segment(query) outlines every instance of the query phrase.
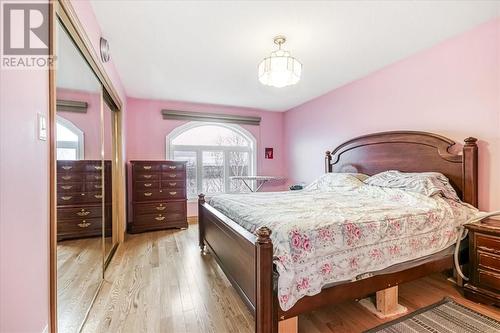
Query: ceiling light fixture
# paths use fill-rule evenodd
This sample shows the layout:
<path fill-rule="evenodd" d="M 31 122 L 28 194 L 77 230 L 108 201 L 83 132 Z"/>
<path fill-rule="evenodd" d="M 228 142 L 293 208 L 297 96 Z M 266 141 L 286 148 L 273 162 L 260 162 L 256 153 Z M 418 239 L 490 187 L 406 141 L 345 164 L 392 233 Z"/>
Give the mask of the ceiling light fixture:
<path fill-rule="evenodd" d="M 274 39 L 274 43 L 278 46 L 278 50 L 271 52 L 270 56 L 261 61 L 258 67 L 258 76 L 259 80 L 262 84 L 279 88 L 295 84 L 300 80 L 302 69 L 302 64 L 287 51 L 282 49 L 282 44 L 286 43 L 286 37 L 282 36 L 276 36 Z"/>

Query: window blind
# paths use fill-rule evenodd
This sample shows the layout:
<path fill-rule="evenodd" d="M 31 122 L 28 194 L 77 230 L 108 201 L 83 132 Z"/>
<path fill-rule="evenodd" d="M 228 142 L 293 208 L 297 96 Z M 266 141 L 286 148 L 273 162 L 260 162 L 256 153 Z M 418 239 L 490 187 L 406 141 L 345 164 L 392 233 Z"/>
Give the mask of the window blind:
<path fill-rule="evenodd" d="M 87 102 L 76 101 L 66 100 L 57 100 L 56 110 L 58 111 L 75 112 L 81 113 L 85 113 L 87 112 L 88 104 Z"/>
<path fill-rule="evenodd" d="M 196 121 L 211 122 L 226 123 L 230 123 L 248 125 L 260 125 L 261 117 L 245 116 L 222 114 L 212 113 L 194 112 L 186 111 L 168 110 L 164 109 L 160 111 L 164 119 L 185 120 Z"/>

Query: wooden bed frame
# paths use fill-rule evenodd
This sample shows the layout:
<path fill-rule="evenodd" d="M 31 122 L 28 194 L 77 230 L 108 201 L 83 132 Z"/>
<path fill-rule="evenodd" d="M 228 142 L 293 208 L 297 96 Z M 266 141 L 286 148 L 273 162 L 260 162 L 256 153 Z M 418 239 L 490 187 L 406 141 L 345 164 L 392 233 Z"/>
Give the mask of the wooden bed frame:
<path fill-rule="evenodd" d="M 437 272 L 452 268 L 452 256 L 422 264 L 418 266 L 393 273 L 380 275 L 323 289 L 318 295 L 302 297 L 291 309 L 284 311 L 279 306 L 276 292 L 273 288 L 273 274 L 277 274 L 273 268 L 273 246 L 270 236 L 272 231 L 265 227 L 260 227 L 254 235 L 209 205 L 205 200 L 204 194 L 199 194 L 199 245 L 203 252 L 207 248 L 216 260 L 227 277 L 255 317 L 255 333 L 276 333 L 280 322 L 280 331 L 288 331 L 281 322 L 289 322 L 292 317 L 296 325 L 296 316 L 323 306 L 335 304 L 354 299 L 359 299 L 379 291 L 378 296 L 384 296 L 383 290 L 390 291 L 396 289 L 397 298 L 397 285 Z M 405 172 L 418 172 L 433 171 L 440 172 L 447 176 L 462 200 L 477 207 L 478 199 L 477 193 L 478 151 L 475 138 L 466 138 L 461 154 L 451 153 L 450 148 L 456 144 L 453 140 L 431 133 L 408 131 L 396 131 L 371 134 L 352 139 L 342 144 L 331 152 L 326 152 L 325 165 L 325 172 L 358 172 L 371 175 L 388 170 L 399 170 Z"/>

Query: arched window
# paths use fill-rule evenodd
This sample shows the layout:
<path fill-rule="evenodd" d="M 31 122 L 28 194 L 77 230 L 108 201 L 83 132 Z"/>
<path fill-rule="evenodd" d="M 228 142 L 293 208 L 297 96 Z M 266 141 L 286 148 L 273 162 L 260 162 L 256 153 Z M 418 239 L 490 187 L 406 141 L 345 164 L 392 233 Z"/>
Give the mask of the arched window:
<path fill-rule="evenodd" d="M 190 122 L 173 130 L 167 137 L 167 159 L 187 161 L 187 169 L 188 179 L 187 183 L 188 198 L 195 198 L 200 193 L 211 194 L 227 192 L 244 192 L 249 190 L 240 181 L 236 180 L 231 181 L 229 177 L 234 176 L 256 175 L 256 140 L 248 131 L 237 125 L 229 124 L 194 122 Z"/>
<path fill-rule="evenodd" d="M 75 125 L 70 121 L 57 115 L 56 122 L 57 160 L 84 160 L 84 132 Z"/>

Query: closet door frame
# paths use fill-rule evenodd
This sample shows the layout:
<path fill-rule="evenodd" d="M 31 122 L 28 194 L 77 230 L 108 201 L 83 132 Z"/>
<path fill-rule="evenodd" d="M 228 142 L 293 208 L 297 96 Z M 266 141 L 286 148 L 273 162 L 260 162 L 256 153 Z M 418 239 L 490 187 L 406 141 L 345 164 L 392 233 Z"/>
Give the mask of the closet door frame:
<path fill-rule="evenodd" d="M 126 218 L 125 171 L 123 139 L 122 135 L 123 117 L 123 104 L 118 94 L 95 51 L 90 40 L 77 16 L 70 0 L 54 0 L 48 2 L 50 23 L 49 34 L 49 54 L 54 55 L 57 48 L 56 28 L 58 23 L 63 25 L 102 85 L 102 102 L 107 104 L 113 113 L 113 143 L 112 174 L 113 208 L 116 208 L 113 215 L 113 247 L 106 258 L 104 251 L 104 236 L 103 241 L 102 279 L 104 276 L 104 272 L 119 244 L 123 242 L 126 229 L 125 224 Z M 57 333 L 57 236 L 56 163 L 56 84 L 57 64 L 49 69 L 49 117 L 48 121 L 49 161 L 49 236 L 49 328 L 52 333 Z M 94 298 L 95 299 L 102 283 L 101 283 Z M 100 113 L 104 112 L 102 107 Z"/>

